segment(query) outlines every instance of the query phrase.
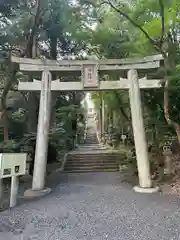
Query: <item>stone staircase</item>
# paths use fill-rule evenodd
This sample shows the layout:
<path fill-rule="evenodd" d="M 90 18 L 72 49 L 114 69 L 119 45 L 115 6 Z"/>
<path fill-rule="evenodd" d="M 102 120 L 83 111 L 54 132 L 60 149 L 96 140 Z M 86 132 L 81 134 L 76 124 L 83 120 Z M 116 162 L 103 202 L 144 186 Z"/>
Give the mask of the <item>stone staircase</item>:
<path fill-rule="evenodd" d="M 119 171 L 119 163 L 121 158 L 122 160 L 122 157 L 117 151 L 109 150 L 102 146 L 98 143 L 96 131 L 96 127 L 95 123 L 93 119 L 88 119 L 88 126 L 86 138 L 84 144 L 79 146 L 75 151 L 70 152 L 67 156 L 66 162 L 64 168 L 64 172 L 73 173 L 77 172 L 81 173 L 86 172 L 115 172 Z"/>

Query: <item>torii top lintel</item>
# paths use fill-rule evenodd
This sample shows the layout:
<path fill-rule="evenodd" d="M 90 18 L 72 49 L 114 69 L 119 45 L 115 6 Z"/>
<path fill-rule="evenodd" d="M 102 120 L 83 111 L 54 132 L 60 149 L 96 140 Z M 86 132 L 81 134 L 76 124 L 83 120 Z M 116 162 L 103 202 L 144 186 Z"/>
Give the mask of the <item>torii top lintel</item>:
<path fill-rule="evenodd" d="M 91 60 L 56 60 L 52 60 L 44 59 L 46 60 L 37 59 L 21 58 L 12 56 L 11 61 L 20 65 L 20 70 L 22 71 L 41 72 L 46 70 L 51 71 L 69 71 L 67 72 L 76 71 L 81 71 L 83 66 L 88 65 L 96 65 L 98 69 L 98 70 L 103 71 L 115 70 L 144 69 L 148 69 L 159 68 L 160 66 L 160 61 L 164 59 L 162 55 L 152 55 L 154 56 L 140 57 L 121 59 L 113 59 Z"/>

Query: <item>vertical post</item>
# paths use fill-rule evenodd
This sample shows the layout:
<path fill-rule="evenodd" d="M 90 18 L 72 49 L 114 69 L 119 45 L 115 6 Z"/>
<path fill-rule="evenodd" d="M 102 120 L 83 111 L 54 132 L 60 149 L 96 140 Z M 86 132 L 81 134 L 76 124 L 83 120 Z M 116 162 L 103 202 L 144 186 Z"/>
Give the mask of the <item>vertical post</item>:
<path fill-rule="evenodd" d="M 100 133 L 100 140 L 102 140 L 103 131 L 102 126 L 102 92 L 99 93 L 100 103 L 100 107 L 98 113 L 98 130 Z"/>
<path fill-rule="evenodd" d="M 3 196 L 4 190 L 3 179 L 0 179 L 0 201 Z M 0 169 L 2 165 L 2 154 L 0 154 Z"/>
<path fill-rule="evenodd" d="M 132 123 L 134 135 L 135 146 L 136 150 L 137 164 L 138 169 L 139 181 L 140 188 L 151 188 L 152 186 L 151 178 L 150 173 L 150 166 L 148 158 L 147 144 L 146 140 L 145 133 L 143 118 L 141 102 L 140 90 L 139 86 L 138 75 L 137 70 L 130 70 L 128 73 L 128 79 L 130 83 L 130 87 L 129 92 L 131 111 L 132 119 Z"/>
<path fill-rule="evenodd" d="M 42 83 L 41 88 L 40 105 L 39 112 L 38 127 L 37 131 L 36 150 L 35 157 L 34 170 L 33 177 L 32 190 L 43 190 L 45 183 L 45 179 L 47 160 L 48 139 L 49 129 L 50 120 L 51 104 L 51 86 L 52 76 L 50 72 L 45 70 L 42 74 Z"/>
<path fill-rule="evenodd" d="M 103 93 L 102 94 L 102 124 L 101 122 L 102 126 L 102 135 L 104 138 L 105 128 L 105 106 L 104 102 Z"/>
<path fill-rule="evenodd" d="M 11 186 L 10 201 L 10 207 L 15 207 L 17 202 L 17 198 L 19 186 L 19 177 L 17 176 L 12 176 L 11 179 Z"/>
<path fill-rule="evenodd" d="M 4 190 L 3 182 L 3 179 L 0 179 L 0 201 L 3 196 Z"/>

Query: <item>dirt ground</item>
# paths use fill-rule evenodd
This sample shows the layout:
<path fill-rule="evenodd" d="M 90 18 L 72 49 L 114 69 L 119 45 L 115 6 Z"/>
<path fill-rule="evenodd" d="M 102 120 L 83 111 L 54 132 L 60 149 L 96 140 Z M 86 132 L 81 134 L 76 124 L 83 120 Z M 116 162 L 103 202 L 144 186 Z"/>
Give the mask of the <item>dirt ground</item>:
<path fill-rule="evenodd" d="M 173 161 L 174 159 L 173 163 L 175 168 L 175 172 L 174 176 L 171 177 L 171 178 L 164 180 L 165 181 L 161 183 L 161 188 L 163 193 L 165 194 L 176 195 L 180 195 L 180 154 L 176 154 L 175 156 L 174 154 Z"/>
<path fill-rule="evenodd" d="M 176 155 L 175 157 L 174 155 L 174 161 L 176 172 L 175 176 L 169 179 L 164 180 L 163 182 L 159 183 L 161 190 L 164 195 L 172 195 L 179 196 L 180 194 L 180 155 Z M 60 173 L 58 169 L 60 168 L 60 163 L 52 165 L 51 166 L 51 174 L 48 175 L 46 179 L 46 185 L 51 188 L 53 189 L 54 188 L 60 183 L 63 173 Z M 20 179 L 20 181 L 19 194 L 17 202 L 17 206 L 18 205 L 22 204 L 28 201 L 34 201 L 37 199 L 33 200 L 29 200 L 25 198 L 24 197 L 24 191 L 30 188 L 31 188 L 32 181 L 32 177 L 30 176 L 26 176 Z M 4 195 L 0 202 L 0 212 L 5 210 L 9 208 L 10 185 L 10 181 L 5 182 Z M 133 186 L 133 185 L 138 183 L 138 179 L 137 176 L 133 176 L 129 173 L 125 174 L 122 181 L 129 184 Z"/>
<path fill-rule="evenodd" d="M 24 198 L 24 192 L 32 187 L 32 177 L 28 175 L 25 176 L 21 177 L 20 178 L 19 189 L 19 193 L 17 201 L 17 205 L 23 204 L 24 203 L 28 201 L 32 201 L 32 199 L 30 200 Z M 50 164 L 52 165 L 48 167 L 48 171 L 52 172 L 50 173 L 52 174 L 48 174 L 46 178 L 46 185 L 51 188 L 53 188 L 57 185 L 59 184 L 60 179 L 59 179 L 61 174 L 60 174 L 58 169 L 59 169 L 61 165 L 60 163 L 56 163 L 54 164 Z M 5 210 L 9 208 L 10 187 L 10 179 L 4 181 L 4 194 L 1 200 L 0 201 L 0 212 Z"/>

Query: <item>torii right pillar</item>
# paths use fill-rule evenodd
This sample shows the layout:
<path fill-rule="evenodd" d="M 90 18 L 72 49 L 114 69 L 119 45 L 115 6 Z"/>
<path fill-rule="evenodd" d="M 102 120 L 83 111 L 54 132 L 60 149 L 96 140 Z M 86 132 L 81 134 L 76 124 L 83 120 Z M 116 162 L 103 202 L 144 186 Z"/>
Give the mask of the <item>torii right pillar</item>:
<path fill-rule="evenodd" d="M 147 193 L 159 192 L 159 187 L 153 187 L 152 184 L 150 169 L 150 165 L 148 157 L 147 141 L 146 140 L 144 124 L 143 117 L 141 99 L 139 83 L 137 70 L 128 70 L 128 80 L 130 84 L 129 93 L 130 102 L 131 110 L 132 122 L 134 137 L 136 152 L 137 166 L 138 170 L 139 182 L 139 186 L 135 186 L 134 189 L 136 192 Z"/>

